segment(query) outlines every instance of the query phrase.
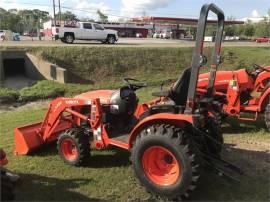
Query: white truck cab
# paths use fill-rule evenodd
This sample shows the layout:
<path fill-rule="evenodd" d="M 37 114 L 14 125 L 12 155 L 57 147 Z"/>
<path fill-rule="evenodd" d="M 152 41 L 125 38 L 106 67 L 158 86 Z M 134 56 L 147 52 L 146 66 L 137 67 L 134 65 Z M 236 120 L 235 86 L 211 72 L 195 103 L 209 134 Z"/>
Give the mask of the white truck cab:
<path fill-rule="evenodd" d="M 89 22 L 77 22 L 76 27 L 57 27 L 56 30 L 56 36 L 54 37 L 61 39 L 62 42 L 67 43 L 73 43 L 75 39 L 76 40 L 97 40 L 103 42 L 101 43 L 105 43 L 114 44 L 118 39 L 118 35 L 117 31 L 108 29 L 106 29 L 102 26 L 100 24 Z"/>

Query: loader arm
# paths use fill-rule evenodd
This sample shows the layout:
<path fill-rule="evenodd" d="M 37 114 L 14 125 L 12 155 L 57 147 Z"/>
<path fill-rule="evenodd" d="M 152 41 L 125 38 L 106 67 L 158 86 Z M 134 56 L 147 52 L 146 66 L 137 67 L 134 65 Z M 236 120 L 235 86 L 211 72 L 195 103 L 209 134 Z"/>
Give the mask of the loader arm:
<path fill-rule="evenodd" d="M 72 98 L 57 98 L 50 103 L 49 108 L 45 116 L 44 121 L 43 121 L 39 132 L 41 136 L 42 136 L 44 141 L 49 138 L 55 129 L 57 127 L 61 120 L 61 115 L 63 119 L 63 120 L 72 122 L 73 121 L 66 116 L 63 116 L 63 112 L 67 112 L 71 114 L 72 115 L 84 120 L 88 120 L 88 117 L 81 114 L 71 109 L 73 107 L 78 107 L 88 105 L 86 104 L 91 105 L 91 101 L 90 100 L 86 102 L 85 100 L 76 99 Z"/>
<path fill-rule="evenodd" d="M 50 103 L 49 108 L 44 118 L 43 122 L 33 124 L 17 128 L 15 128 L 14 133 L 14 139 L 15 143 L 14 154 L 26 154 L 34 150 L 47 143 L 54 142 L 57 138 L 60 133 L 70 128 L 74 125 L 79 125 L 81 119 L 88 121 L 93 125 L 98 121 L 98 118 L 94 119 L 97 121 L 90 121 L 90 118 L 78 112 L 82 106 L 86 106 L 89 105 L 89 113 L 92 107 L 91 103 L 99 103 L 96 99 L 90 100 L 86 100 L 74 98 L 57 98 Z M 62 113 L 66 112 L 66 114 Z"/>

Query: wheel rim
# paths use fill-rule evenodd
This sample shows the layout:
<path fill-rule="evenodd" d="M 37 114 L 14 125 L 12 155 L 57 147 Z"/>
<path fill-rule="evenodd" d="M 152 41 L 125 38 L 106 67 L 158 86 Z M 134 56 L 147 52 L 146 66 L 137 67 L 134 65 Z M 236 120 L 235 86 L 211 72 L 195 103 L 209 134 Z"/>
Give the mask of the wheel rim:
<path fill-rule="evenodd" d="M 142 157 L 142 162 L 145 175 L 153 182 L 158 185 L 165 186 L 169 186 L 175 184 L 179 177 L 181 172 L 181 170 L 180 166 L 177 161 L 175 156 L 167 149 L 161 146 L 153 146 L 145 150 L 145 151 Z"/>
<path fill-rule="evenodd" d="M 66 41 L 70 43 L 71 43 L 73 39 L 72 36 L 67 36 Z"/>
<path fill-rule="evenodd" d="M 109 38 L 109 43 L 114 43 L 114 38 L 112 37 Z"/>
<path fill-rule="evenodd" d="M 78 152 L 76 146 L 72 140 L 70 139 L 66 139 L 62 141 L 61 148 L 62 153 L 66 160 L 71 161 L 75 160 L 78 156 Z"/>

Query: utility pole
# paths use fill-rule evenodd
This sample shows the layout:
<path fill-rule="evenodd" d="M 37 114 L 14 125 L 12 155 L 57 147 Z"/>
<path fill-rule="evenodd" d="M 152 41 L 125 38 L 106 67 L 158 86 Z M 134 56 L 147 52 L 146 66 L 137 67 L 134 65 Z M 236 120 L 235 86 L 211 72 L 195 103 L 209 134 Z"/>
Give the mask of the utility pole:
<path fill-rule="evenodd" d="M 56 28 L 56 21 L 55 8 L 55 0 L 53 0 L 53 13 L 54 17 L 53 15 L 54 21 L 54 25 Z"/>
<path fill-rule="evenodd" d="M 61 4 L 60 0 L 58 0 L 59 7 L 59 11 L 58 15 L 59 15 L 60 26 L 61 28 Z"/>

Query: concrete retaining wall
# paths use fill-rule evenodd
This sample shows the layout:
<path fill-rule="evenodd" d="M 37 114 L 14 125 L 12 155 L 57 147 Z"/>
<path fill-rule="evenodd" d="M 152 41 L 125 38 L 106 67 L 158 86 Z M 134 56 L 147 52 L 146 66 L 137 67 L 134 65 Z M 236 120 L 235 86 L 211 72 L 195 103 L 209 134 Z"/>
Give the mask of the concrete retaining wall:
<path fill-rule="evenodd" d="M 38 58 L 35 56 L 30 54 L 23 51 L 0 51 L 0 81 L 2 81 L 5 79 L 4 70 L 4 65 L 3 63 L 4 59 L 24 59 L 24 64 L 25 72 L 26 76 L 34 80 L 45 80 L 43 79 L 51 80 L 55 80 L 61 83 L 63 83 L 67 82 L 67 73 L 66 69 L 60 67 L 54 64 L 50 63 Z"/>

